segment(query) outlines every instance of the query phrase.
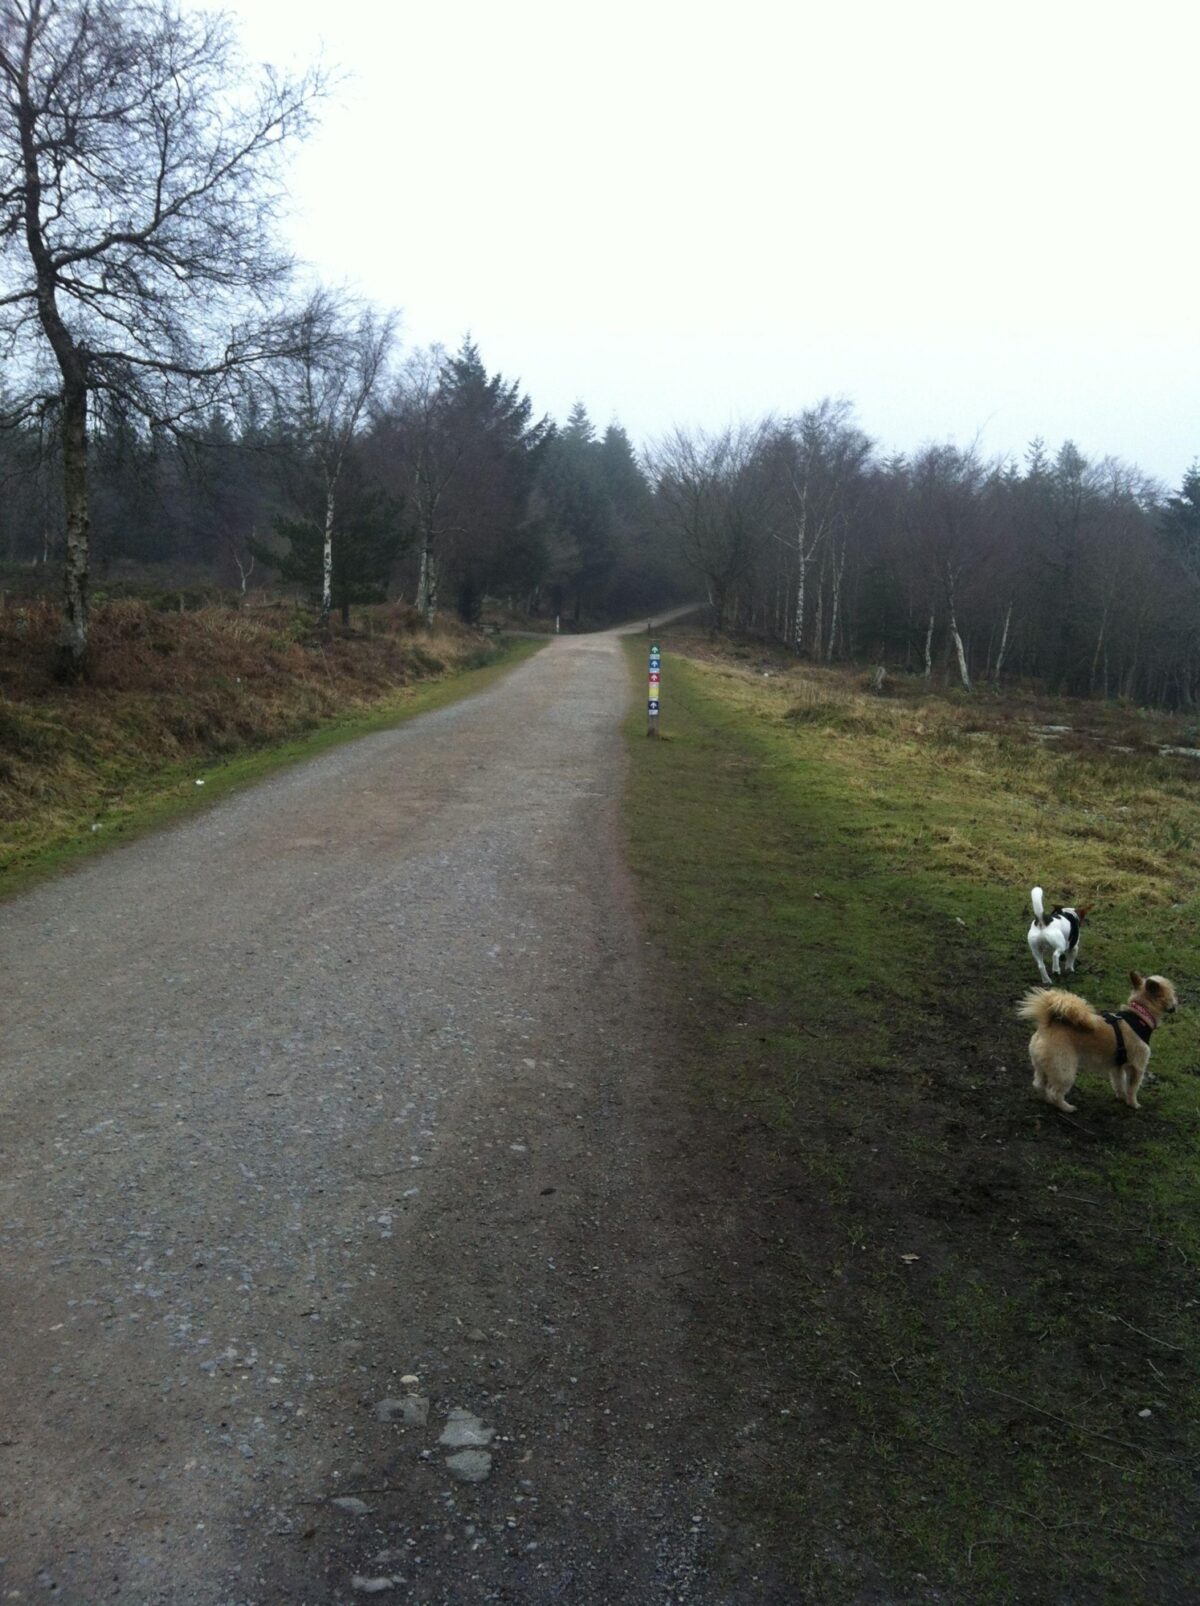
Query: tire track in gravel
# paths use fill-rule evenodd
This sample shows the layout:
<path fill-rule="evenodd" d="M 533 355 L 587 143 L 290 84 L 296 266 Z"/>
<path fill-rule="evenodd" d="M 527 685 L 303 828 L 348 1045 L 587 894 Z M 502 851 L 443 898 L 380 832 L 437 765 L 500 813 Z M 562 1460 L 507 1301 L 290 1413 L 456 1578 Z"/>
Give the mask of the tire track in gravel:
<path fill-rule="evenodd" d="M 0 1437 L 0 1598 L 189 1603 L 354 1600 L 366 1594 L 415 1602 L 716 1600 L 700 1562 L 712 1462 L 675 1288 L 701 1275 L 676 1184 L 681 1118 L 666 1046 L 650 1012 L 617 832 L 628 677 L 615 635 L 558 640 L 490 691 L 282 775 L 188 823 L 115 853 L 0 910 L 5 1022 L 0 1057 L 0 1368 L 6 1405 Z M 454 1409 L 477 1445 L 477 1484 L 456 1477 L 441 1436 Z"/>

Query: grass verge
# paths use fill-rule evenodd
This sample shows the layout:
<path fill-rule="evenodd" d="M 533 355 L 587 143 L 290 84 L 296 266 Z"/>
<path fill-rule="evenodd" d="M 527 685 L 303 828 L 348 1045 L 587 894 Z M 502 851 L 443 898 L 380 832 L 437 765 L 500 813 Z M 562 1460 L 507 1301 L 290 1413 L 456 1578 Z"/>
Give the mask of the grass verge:
<path fill-rule="evenodd" d="M 1196 1170 L 1200 1101 L 1189 1015 L 1154 1039 L 1153 1080 L 1136 1115 L 1089 1082 L 1070 1120 L 1030 1097 L 1024 1035 L 1011 1005 L 1036 977 L 1024 943 L 1030 883 L 1041 880 L 1051 899 L 1100 902 L 1085 932 L 1079 990 L 1103 1008 L 1123 1002 L 1129 965 L 1170 974 L 1188 1003 L 1200 971 L 1200 823 L 1189 760 L 1158 756 L 1173 731 L 1141 728 L 1138 715 L 913 696 L 869 698 L 844 676 L 733 661 L 665 631 L 665 743 L 645 742 L 640 712 L 631 718 L 630 849 L 647 916 L 685 1013 L 702 1023 L 693 1042 L 698 1095 L 719 1117 L 733 1169 L 714 1164 L 734 1222 L 723 1245 L 720 1285 L 695 1292 L 697 1336 L 742 1383 L 752 1430 L 729 1460 L 730 1534 L 724 1561 L 752 1597 L 768 1569 L 787 1599 L 1180 1602 L 1200 1594 L 1196 1475 L 1200 1446 Z M 1045 741 L 1041 724 L 1073 724 Z"/>
<path fill-rule="evenodd" d="M 207 615 L 158 617 L 139 604 L 116 604 L 100 616 L 100 638 L 133 639 L 135 651 L 105 653 L 93 683 L 70 691 L 55 687 L 35 672 L 42 656 L 19 639 L 20 657 L 0 633 L 0 663 L 15 694 L 0 703 L 0 897 L 10 896 L 81 860 L 348 740 L 387 728 L 479 690 L 540 648 L 539 641 L 494 643 L 452 628 L 434 636 L 382 629 L 367 639 L 304 640 L 295 621 L 249 620 L 229 610 L 210 610 Z"/>

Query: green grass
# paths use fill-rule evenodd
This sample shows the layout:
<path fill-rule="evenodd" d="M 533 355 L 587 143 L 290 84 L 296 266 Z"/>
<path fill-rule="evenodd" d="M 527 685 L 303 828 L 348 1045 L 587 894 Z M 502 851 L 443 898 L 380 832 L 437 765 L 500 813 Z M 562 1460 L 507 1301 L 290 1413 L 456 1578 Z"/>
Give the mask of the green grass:
<path fill-rule="evenodd" d="M 79 786 L 47 817 L 35 812 L 10 826 L 0 850 L 0 898 L 16 895 L 49 876 L 183 816 L 211 806 L 225 796 L 355 738 L 391 728 L 484 689 L 545 645 L 541 641 L 509 641 L 483 664 L 384 692 L 369 706 L 332 719 L 309 716 L 312 727 L 291 738 L 220 757 L 200 754 L 169 762 L 145 746 L 91 742 L 85 730 L 69 733 L 82 758 Z"/>
<path fill-rule="evenodd" d="M 631 717 L 630 848 L 651 934 L 661 946 L 687 1016 L 704 1022 L 694 1050 L 698 1094 L 721 1118 L 738 1161 L 734 1198 L 742 1237 L 728 1271 L 726 1352 L 752 1346 L 774 1393 L 761 1471 L 731 1471 L 729 1494 L 742 1526 L 804 1600 L 1188 1601 L 1198 1593 L 1196 1468 L 1200 1455 L 1200 1344 L 1195 1333 L 1200 1117 L 1194 1039 L 1187 1016 L 1154 1038 L 1153 1081 L 1136 1116 L 1086 1080 L 1071 1122 L 1030 1097 L 1025 1042 L 1011 1004 L 1036 977 L 1024 943 L 1030 884 L 1039 879 L 1052 899 L 1100 900 L 1085 935 L 1078 989 L 1103 1008 L 1124 1001 L 1128 966 L 1161 970 L 1195 998 L 1200 887 L 1193 771 L 1150 750 L 1124 755 L 1096 741 L 1048 753 L 1029 734 L 1025 707 L 866 698 L 843 676 L 776 671 L 767 679 L 734 662 L 682 662 L 666 633 L 664 743 L 646 742 L 640 715 Z"/>

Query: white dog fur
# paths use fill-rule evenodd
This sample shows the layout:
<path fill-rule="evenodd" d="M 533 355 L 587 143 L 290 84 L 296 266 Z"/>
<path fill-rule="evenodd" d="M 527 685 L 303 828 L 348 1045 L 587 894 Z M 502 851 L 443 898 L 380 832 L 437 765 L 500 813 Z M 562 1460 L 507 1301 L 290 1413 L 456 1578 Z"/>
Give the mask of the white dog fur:
<path fill-rule="evenodd" d="M 1035 916 L 1027 935 L 1028 944 L 1043 983 L 1048 985 L 1052 980 L 1045 961 L 1049 956 L 1053 975 L 1060 976 L 1063 968 L 1074 973 L 1078 953 L 1080 928 L 1086 916 L 1087 908 L 1065 907 L 1054 911 L 1048 919 L 1044 914 L 1043 888 L 1036 886 L 1031 889 L 1031 902 Z"/>

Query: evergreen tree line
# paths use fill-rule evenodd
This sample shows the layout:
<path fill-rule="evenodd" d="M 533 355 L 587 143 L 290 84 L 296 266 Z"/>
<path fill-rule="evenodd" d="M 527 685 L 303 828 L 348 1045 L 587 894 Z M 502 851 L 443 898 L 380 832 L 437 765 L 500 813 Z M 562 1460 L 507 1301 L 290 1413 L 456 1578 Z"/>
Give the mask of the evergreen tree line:
<path fill-rule="evenodd" d="M 930 677 L 945 670 L 969 690 L 979 682 L 1026 676 L 1057 692 L 1192 708 L 1200 696 L 1200 463 L 1192 466 L 1178 492 L 1170 495 L 1140 471 L 1111 457 L 1090 461 L 1069 440 L 1053 453 L 1038 439 L 1020 462 L 985 459 L 977 449 L 935 442 L 910 455 L 886 455 L 858 428 L 848 403 L 825 401 L 792 418 L 770 418 L 715 433 L 676 430 L 649 453 L 659 519 L 703 586 L 717 629 L 743 629 L 780 641 L 809 661 L 885 663 Z"/>
<path fill-rule="evenodd" d="M 826 401 L 797 415 L 712 432 L 676 430 L 639 457 L 619 424 L 598 433 L 580 402 L 561 427 L 538 415 L 518 384 L 488 370 L 470 338 L 452 355 L 437 346 L 412 353 L 396 370 L 384 365 L 346 437 L 333 498 L 327 462 L 337 417 L 315 415 L 302 371 L 279 371 L 185 436 L 115 414 L 91 432 L 91 544 L 98 583 L 159 565 L 183 584 L 200 577 L 240 592 L 280 579 L 321 603 L 325 544 L 332 546 L 331 605 L 345 617 L 352 604 L 403 596 L 430 619 L 442 608 L 475 622 L 486 596 L 574 628 L 642 614 L 703 593 L 715 627 L 775 639 L 809 662 L 877 662 L 974 684 L 1026 677 L 1063 693 L 1190 707 L 1200 699 L 1200 464 L 1173 495 L 1113 457 L 1090 461 L 1069 441 L 1052 453 L 1036 439 L 1019 464 L 940 442 L 907 456 L 885 454 L 859 428 L 848 403 Z M 43 424 L 0 431 L 0 560 L 56 572 L 63 522 L 60 463 Z"/>
<path fill-rule="evenodd" d="M 275 369 L 229 410 L 218 410 L 186 434 L 148 429 L 140 419 L 110 416 L 91 430 L 89 465 L 91 554 L 98 586 L 160 570 L 164 587 L 209 581 L 242 593 L 277 579 L 299 588 L 320 607 L 326 538 L 331 550 L 330 605 L 345 617 L 351 605 L 403 596 L 430 618 L 442 607 L 477 621 L 485 595 L 510 600 L 515 608 L 578 627 L 653 609 L 681 595 L 681 567 L 655 558 L 654 495 L 627 435 L 616 422 L 599 434 L 580 402 L 562 428 L 539 416 L 517 382 L 487 371 L 477 346 L 469 338 L 453 355 L 437 347 L 415 352 L 394 373 L 381 367 L 342 448 L 334 489 L 331 467 L 345 413 L 319 403 L 305 360 Z M 46 566 L 46 587 L 54 584 L 61 557 L 62 475 L 57 442 L 38 425 L 0 431 L 0 559 L 13 566 Z"/>

